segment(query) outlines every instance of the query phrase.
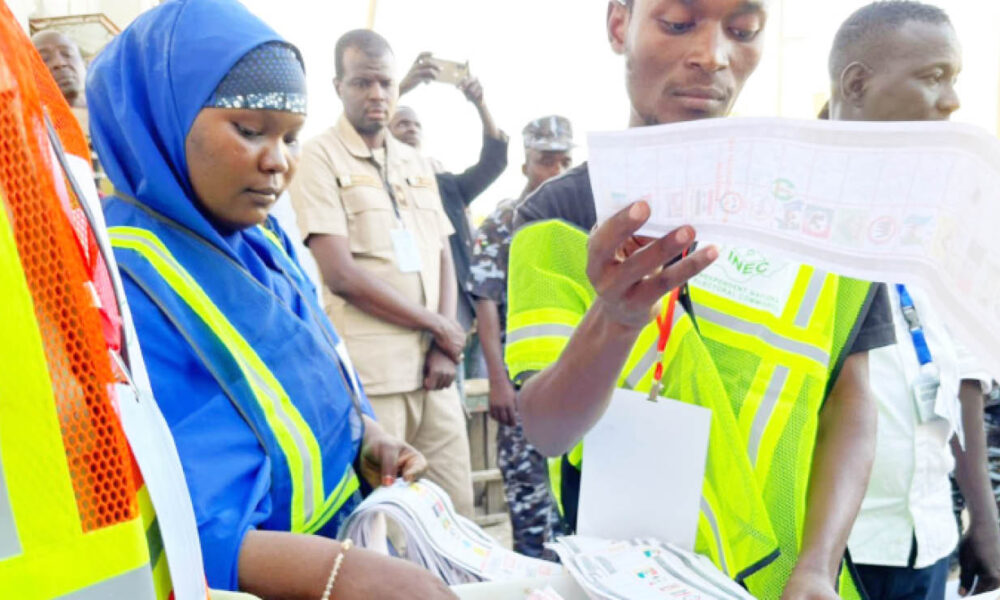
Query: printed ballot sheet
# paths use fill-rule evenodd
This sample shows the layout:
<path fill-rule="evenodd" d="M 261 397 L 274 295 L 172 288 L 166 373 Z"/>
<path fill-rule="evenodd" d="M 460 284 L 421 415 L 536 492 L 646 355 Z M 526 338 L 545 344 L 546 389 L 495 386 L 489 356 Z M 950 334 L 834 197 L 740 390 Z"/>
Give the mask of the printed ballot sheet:
<path fill-rule="evenodd" d="M 558 564 L 521 555 L 504 548 L 475 524 L 456 513 L 449 497 L 441 488 L 426 479 L 408 484 L 400 479 L 394 485 L 380 487 L 360 504 L 341 527 L 339 538 L 349 537 L 362 547 L 371 548 L 385 545 L 385 531 L 381 524 L 381 514 L 394 521 L 406 539 L 406 558 L 436 574 L 450 585 L 484 581 L 503 581 L 552 576 L 563 571 Z"/>
<path fill-rule="evenodd" d="M 697 227 L 700 239 L 783 253 L 794 260 L 847 276 L 876 281 L 918 285 L 928 291 L 956 336 L 978 355 L 994 376 L 1000 376 L 1000 260 L 1000 140 L 975 127 L 950 123 L 871 123 L 753 119 L 716 119 L 589 135 L 589 166 L 599 222 L 639 199 L 649 200 L 653 215 L 641 233 L 658 237 L 685 223 Z"/>
<path fill-rule="evenodd" d="M 580 535 L 611 539 L 627 539 L 649 536 L 674 544 L 686 550 L 692 550 L 695 541 L 711 421 L 711 410 L 661 397 L 657 402 L 648 401 L 648 395 L 617 388 L 608 407 L 598 424 L 585 436 L 583 461 L 587 468 L 582 471 L 577 531 Z"/>
<path fill-rule="evenodd" d="M 707 558 L 685 550 L 675 545 L 648 538 L 639 538 L 626 541 L 615 541 L 583 536 L 566 536 L 547 546 L 557 552 L 562 563 L 589 597 L 596 600 L 656 600 L 660 599 L 711 600 L 752 600 L 752 596 L 728 578 Z"/>

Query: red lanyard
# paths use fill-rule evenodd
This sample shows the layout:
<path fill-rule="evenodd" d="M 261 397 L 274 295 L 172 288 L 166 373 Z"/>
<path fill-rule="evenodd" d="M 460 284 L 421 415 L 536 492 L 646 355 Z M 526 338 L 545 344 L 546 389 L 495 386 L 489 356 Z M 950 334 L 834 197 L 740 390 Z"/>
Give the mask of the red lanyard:
<path fill-rule="evenodd" d="M 648 399 L 655 402 L 663 389 L 662 380 L 664 372 L 664 366 L 663 362 L 665 350 L 671 334 L 674 321 L 674 316 L 681 289 L 680 286 L 671 291 L 663 307 L 661 314 L 657 316 L 656 321 L 658 332 L 656 363 L 652 385 Z M 682 256 L 686 257 L 689 251 L 685 250 Z"/>
<path fill-rule="evenodd" d="M 662 313 L 658 315 L 656 321 L 659 332 L 657 344 L 657 355 L 658 361 L 655 368 L 654 375 L 654 383 L 660 383 L 662 379 L 664 368 L 662 359 L 672 330 L 675 310 L 679 296 L 680 288 L 675 288 L 669 295 L 667 301 L 664 305 Z"/>

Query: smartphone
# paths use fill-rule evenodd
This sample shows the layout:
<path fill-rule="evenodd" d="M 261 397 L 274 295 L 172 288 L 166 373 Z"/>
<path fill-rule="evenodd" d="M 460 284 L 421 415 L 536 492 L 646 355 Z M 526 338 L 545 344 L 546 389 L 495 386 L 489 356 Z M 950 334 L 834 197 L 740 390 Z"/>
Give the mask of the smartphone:
<path fill-rule="evenodd" d="M 461 63 L 433 57 L 429 57 L 424 59 L 439 68 L 435 81 L 456 85 L 469 76 L 469 62 Z"/>

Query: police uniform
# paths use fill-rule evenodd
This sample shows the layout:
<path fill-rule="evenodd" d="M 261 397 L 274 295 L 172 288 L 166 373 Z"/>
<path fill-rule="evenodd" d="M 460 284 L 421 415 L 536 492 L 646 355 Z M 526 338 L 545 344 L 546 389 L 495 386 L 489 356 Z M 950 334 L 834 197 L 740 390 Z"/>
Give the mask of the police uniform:
<path fill-rule="evenodd" d="M 355 262 L 409 300 L 437 313 L 440 296 L 440 258 L 444 242 L 453 230 L 443 211 L 431 163 L 414 149 L 386 135 L 385 148 L 372 151 L 343 115 L 337 124 L 305 145 L 296 178 L 289 189 L 300 232 L 305 239 L 314 234 L 346 236 Z M 459 513 L 472 514 L 471 465 L 464 413 L 455 386 L 431 392 L 423 388 L 425 359 L 433 339 L 427 332 L 401 327 L 369 314 L 323 286 L 324 308 L 344 339 L 378 419 L 387 432 L 404 439 L 424 454 L 429 464 L 427 476 L 447 490 Z"/>
<path fill-rule="evenodd" d="M 528 441 L 519 422 L 513 426 L 499 424 L 497 439 L 497 464 L 505 483 L 505 494 L 511 518 L 514 550 L 527 556 L 553 558 L 550 552 L 544 548 L 544 543 L 551 540 L 561 529 L 560 518 L 550 495 L 547 461 Z M 516 209 L 521 199 L 509 199 L 501 202 L 479 228 L 473 248 L 473 257 L 466 289 L 475 298 L 492 300 L 498 307 L 502 343 L 506 332 L 507 281 L 508 256 L 513 232 L 513 222 Z M 562 117 L 550 116 L 531 121 L 523 130 L 526 150 L 533 149 L 544 151 L 568 151 L 572 146 L 572 133 L 569 121 Z"/>

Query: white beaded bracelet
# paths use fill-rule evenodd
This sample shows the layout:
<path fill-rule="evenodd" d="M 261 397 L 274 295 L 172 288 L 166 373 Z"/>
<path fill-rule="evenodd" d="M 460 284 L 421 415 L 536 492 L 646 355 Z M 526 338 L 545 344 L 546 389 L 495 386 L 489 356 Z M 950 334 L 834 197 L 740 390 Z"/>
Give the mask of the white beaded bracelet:
<path fill-rule="evenodd" d="M 346 539 L 341 545 L 341 550 L 336 558 L 324 590 L 321 600 L 330 600 L 333 585 L 343 562 L 345 555 L 353 546 L 353 541 L 350 539 Z"/>

